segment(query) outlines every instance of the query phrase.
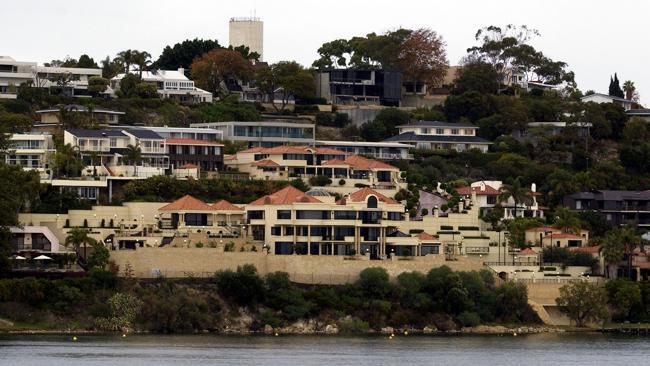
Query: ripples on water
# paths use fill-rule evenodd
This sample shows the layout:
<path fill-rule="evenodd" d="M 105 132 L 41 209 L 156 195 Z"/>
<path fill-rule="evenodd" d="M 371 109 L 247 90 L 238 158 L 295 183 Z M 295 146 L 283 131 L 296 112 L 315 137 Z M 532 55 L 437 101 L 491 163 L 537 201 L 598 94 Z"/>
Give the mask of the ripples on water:
<path fill-rule="evenodd" d="M 203 364 L 216 365 L 325 365 L 329 366 L 344 365 L 364 366 L 391 365 L 409 366 L 414 365 L 502 365 L 530 366 L 541 365 L 650 365 L 650 340 L 646 337 L 592 334 L 541 334 L 522 336 L 399 336 L 391 340 L 386 337 L 298 336 L 172 336 L 134 335 L 124 338 L 116 336 L 80 335 L 78 341 L 72 342 L 72 336 L 54 335 L 0 335 L 0 365 L 30 366 L 35 365 L 61 366 L 66 365 L 169 365 L 178 366 Z"/>

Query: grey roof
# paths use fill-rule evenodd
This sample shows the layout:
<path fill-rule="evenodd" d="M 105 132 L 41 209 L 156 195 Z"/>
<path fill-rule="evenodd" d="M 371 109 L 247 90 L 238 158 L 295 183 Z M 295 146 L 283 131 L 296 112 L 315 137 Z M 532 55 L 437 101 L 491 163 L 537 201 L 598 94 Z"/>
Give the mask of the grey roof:
<path fill-rule="evenodd" d="M 330 193 L 324 190 L 320 189 L 311 189 L 304 193 L 307 195 L 316 197 L 320 196 L 323 197 L 328 197 L 332 196 Z"/>
<path fill-rule="evenodd" d="M 594 94 L 589 94 L 582 97 L 581 100 L 584 99 L 588 98 L 591 96 L 595 95 L 605 97 L 614 100 L 623 102 L 627 102 L 632 103 L 632 101 L 624 98 L 619 97 L 601 93 L 592 93 Z"/>
<path fill-rule="evenodd" d="M 66 131 L 77 137 L 99 138 L 104 137 L 127 137 L 121 131 L 109 129 L 100 129 L 96 130 L 86 129 L 66 129 Z"/>
<path fill-rule="evenodd" d="M 630 109 L 626 111 L 626 114 L 631 115 L 650 115 L 650 109 Z"/>
<path fill-rule="evenodd" d="M 472 124 L 468 123 L 459 123 L 439 121 L 426 121 L 421 120 L 417 121 L 413 121 L 408 123 L 408 124 L 396 126 L 399 128 L 402 127 L 412 127 L 410 126 L 417 127 L 452 127 L 452 128 L 456 127 L 463 128 L 463 127 L 478 128 L 478 127 Z"/>
<path fill-rule="evenodd" d="M 162 137 L 157 133 L 151 130 L 145 129 L 127 129 L 126 132 L 138 138 L 147 139 L 162 139 Z"/>
<path fill-rule="evenodd" d="M 63 109 L 69 111 L 88 112 L 88 107 L 82 105 L 74 104 L 69 104 L 67 105 L 50 107 L 49 109 L 38 110 L 34 113 L 48 113 L 57 112 Z M 123 115 L 126 113 L 124 112 L 107 109 L 97 107 L 92 109 L 93 113 L 97 113 L 116 114 Z"/>
<path fill-rule="evenodd" d="M 397 230 L 387 235 L 387 237 L 411 237 L 411 236 L 401 231 Z"/>
<path fill-rule="evenodd" d="M 468 143 L 472 143 L 491 144 L 491 142 L 483 138 L 477 136 L 457 135 L 422 135 L 416 134 L 412 132 L 408 132 L 393 136 L 388 138 L 383 141 L 411 142 L 416 142 L 420 141 L 427 142 L 449 142 Z"/>
<path fill-rule="evenodd" d="M 591 199 L 608 201 L 640 200 L 650 200 L 650 191 L 636 191 L 614 190 L 596 190 L 589 192 L 578 192 L 569 196 L 574 199 L 578 199 L 591 200 Z"/>

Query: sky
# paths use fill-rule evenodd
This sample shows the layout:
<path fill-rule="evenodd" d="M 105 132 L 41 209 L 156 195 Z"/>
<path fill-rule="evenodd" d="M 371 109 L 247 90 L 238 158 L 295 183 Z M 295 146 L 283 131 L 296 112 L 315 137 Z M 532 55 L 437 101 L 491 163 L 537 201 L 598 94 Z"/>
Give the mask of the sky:
<path fill-rule="evenodd" d="M 646 21 L 650 10 L 650 1 L 638 0 L 605 1 L 601 0 L 518 0 L 446 0 L 355 1 L 239 0 L 225 2 L 212 0 L 179 1 L 175 0 L 77 0 L 55 1 L 20 0 L 2 4 L 3 31 L 0 37 L 0 55 L 6 55 L 20 61 L 36 61 L 40 63 L 69 56 L 76 58 L 85 52 L 97 61 L 125 49 L 147 50 L 156 60 L 164 47 L 190 38 L 217 39 L 223 45 L 228 45 L 228 22 L 231 17 L 256 15 L 264 20 L 264 61 L 295 60 L 308 67 L 317 57 L 317 50 L 324 42 L 375 32 L 380 33 L 402 27 L 412 29 L 427 27 L 441 34 L 447 45 L 447 54 L 451 65 L 457 64 L 468 48 L 476 44 L 474 37 L 477 29 L 490 25 L 525 24 L 540 31 L 542 35 L 530 43 L 551 58 L 568 63 L 581 90 L 607 93 L 610 75 L 617 73 L 622 85 L 624 80 L 634 80 L 642 102 L 650 103 L 650 27 Z"/>

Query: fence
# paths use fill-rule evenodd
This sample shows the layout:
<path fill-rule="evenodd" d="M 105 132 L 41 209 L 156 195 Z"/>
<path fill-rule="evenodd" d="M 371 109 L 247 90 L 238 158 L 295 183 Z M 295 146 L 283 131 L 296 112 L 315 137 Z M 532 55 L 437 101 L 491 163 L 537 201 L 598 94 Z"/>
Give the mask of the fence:
<path fill-rule="evenodd" d="M 515 281 L 519 283 L 532 284 L 566 284 L 580 282 L 587 282 L 594 283 L 600 285 L 604 284 L 605 280 L 601 277 L 590 277 L 570 278 L 566 278 L 558 277 L 556 278 L 515 278 L 511 280 Z"/>
<path fill-rule="evenodd" d="M 359 278 L 358 274 L 330 274 L 312 272 L 308 273 L 289 272 L 289 276 L 291 281 L 296 283 L 313 285 L 322 284 L 344 284 L 354 282 Z M 216 272 L 200 271 L 193 272 L 189 271 L 158 270 L 154 269 L 150 271 L 135 271 L 128 274 L 129 276 L 139 278 L 147 279 L 164 278 L 177 279 L 181 278 L 186 279 L 190 278 L 199 279 L 208 279 L 214 277 Z M 123 272 L 122 274 L 127 274 Z"/>

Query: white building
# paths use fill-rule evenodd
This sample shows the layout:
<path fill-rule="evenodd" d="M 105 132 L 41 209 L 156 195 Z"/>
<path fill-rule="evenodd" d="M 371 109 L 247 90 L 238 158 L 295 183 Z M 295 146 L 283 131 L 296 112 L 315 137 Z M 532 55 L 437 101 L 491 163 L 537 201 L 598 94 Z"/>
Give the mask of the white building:
<path fill-rule="evenodd" d="M 36 62 L 31 62 L 17 61 L 8 56 L 0 56 L 0 98 L 16 99 L 17 95 L 17 88 L 21 83 L 31 82 L 34 87 L 47 88 L 54 87 L 61 88 L 64 94 L 70 96 L 88 96 L 88 81 L 90 77 L 97 76 L 102 77 L 102 70 L 98 68 L 80 68 L 58 67 L 38 66 Z M 65 79 L 64 85 L 56 81 L 58 79 Z"/>
<path fill-rule="evenodd" d="M 474 193 L 476 197 L 475 202 L 479 208 L 479 212 L 481 216 L 486 214 L 499 203 L 504 209 L 504 219 L 513 219 L 516 217 L 535 217 L 544 218 L 544 213 L 536 199 L 538 195 L 535 184 L 531 185 L 530 189 L 532 193 L 530 202 L 520 202 L 515 206 L 514 198 L 510 197 L 505 202 L 500 202 L 499 197 L 502 193 L 503 183 L 500 181 L 478 181 L 473 183 L 468 187 L 460 187 L 456 189 L 458 193 L 466 198 L 471 198 Z"/>
<path fill-rule="evenodd" d="M 155 83 L 158 94 L 163 98 L 173 99 L 182 102 L 193 103 L 212 102 L 213 98 L 211 93 L 195 86 L 193 81 L 189 79 L 185 76 L 185 71 L 182 67 L 177 70 L 165 70 L 143 71 L 141 79 L 145 82 Z M 125 74 L 121 73 L 110 80 L 110 85 L 113 90 L 119 90 L 120 86 L 120 81 L 124 78 Z"/>
<path fill-rule="evenodd" d="M 627 99 L 600 93 L 595 93 L 593 94 L 586 95 L 581 98 L 582 103 L 590 102 L 594 102 L 599 104 L 604 103 L 614 103 L 620 105 L 627 111 L 633 108 L 634 102 Z"/>
<path fill-rule="evenodd" d="M 220 122 L 194 123 L 189 126 L 193 127 L 210 128 L 222 131 L 223 135 L 223 139 L 234 142 L 246 142 L 249 148 L 256 147 L 271 147 L 290 144 L 299 145 L 313 145 L 315 140 L 315 124 L 310 122 L 295 122 L 288 120 L 266 120 L 264 121 L 238 121 Z"/>
<path fill-rule="evenodd" d="M 486 153 L 491 142 L 476 135 L 478 127 L 471 124 L 434 121 L 416 121 L 405 125 L 397 126 L 399 134 L 383 141 L 388 142 L 397 142 L 410 145 L 419 149 L 452 149 L 458 151 L 464 151 L 472 149 L 476 149 Z"/>
<path fill-rule="evenodd" d="M 11 146 L 8 152 L 5 156 L 5 161 L 7 164 L 20 166 L 27 170 L 35 169 L 44 174 L 50 168 L 49 164 L 52 157 L 56 151 L 52 135 L 48 134 L 13 134 L 10 139 Z"/>
<path fill-rule="evenodd" d="M 229 24 L 229 46 L 236 47 L 243 45 L 249 48 L 249 52 L 257 52 L 260 56 L 259 60 L 263 61 L 263 23 L 260 18 L 252 17 L 245 17 L 241 18 L 231 18 Z"/>
<path fill-rule="evenodd" d="M 314 142 L 316 147 L 325 147 L 342 151 L 356 155 L 361 155 L 383 160 L 392 160 L 413 159 L 413 155 L 408 152 L 412 146 L 407 144 L 388 142 L 375 142 L 353 141 L 332 141 L 318 140 Z"/>

